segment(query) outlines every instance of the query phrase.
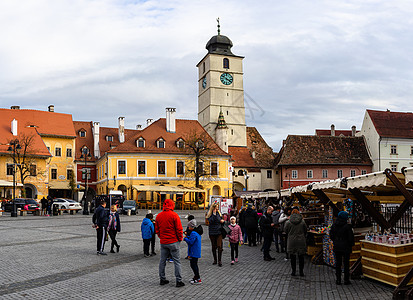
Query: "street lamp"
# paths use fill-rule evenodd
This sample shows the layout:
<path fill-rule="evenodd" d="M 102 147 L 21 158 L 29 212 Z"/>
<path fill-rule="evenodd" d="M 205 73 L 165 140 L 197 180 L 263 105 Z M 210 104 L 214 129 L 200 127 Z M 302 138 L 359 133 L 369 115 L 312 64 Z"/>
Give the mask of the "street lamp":
<path fill-rule="evenodd" d="M 11 152 L 12 152 L 13 162 L 13 199 L 11 217 L 17 217 L 17 209 L 15 201 L 16 180 L 15 176 L 16 170 L 16 153 L 18 153 L 21 148 L 21 147 L 18 140 L 16 138 L 16 140 L 9 142 L 10 146 L 8 147 L 8 151 Z"/>
<path fill-rule="evenodd" d="M 87 147 L 85 147 L 81 149 L 81 154 L 80 158 L 83 159 L 84 157 L 85 161 L 85 166 L 83 171 L 82 169 L 82 174 L 85 174 L 85 191 L 83 197 L 83 201 L 84 205 L 83 210 L 83 215 L 89 215 L 88 204 L 87 198 L 88 184 L 88 175 L 87 164 L 87 160 L 88 156 L 90 158 L 91 156 L 89 151 Z"/>

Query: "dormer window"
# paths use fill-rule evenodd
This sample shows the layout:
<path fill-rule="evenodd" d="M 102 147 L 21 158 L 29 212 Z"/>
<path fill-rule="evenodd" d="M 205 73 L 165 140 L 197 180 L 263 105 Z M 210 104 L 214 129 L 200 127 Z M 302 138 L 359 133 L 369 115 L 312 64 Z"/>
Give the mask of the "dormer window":
<path fill-rule="evenodd" d="M 141 137 L 136 141 L 137 143 L 137 147 L 140 148 L 144 148 L 145 146 L 145 140 Z"/>
<path fill-rule="evenodd" d="M 86 137 L 86 131 L 84 130 L 80 130 L 79 132 L 79 136 L 82 137 Z"/>
<path fill-rule="evenodd" d="M 202 140 L 198 140 L 196 143 L 196 147 L 199 149 L 205 148 L 204 147 L 204 142 Z"/>
<path fill-rule="evenodd" d="M 113 142 L 113 136 L 108 135 L 107 137 L 106 135 L 106 141 Z"/>
<path fill-rule="evenodd" d="M 229 62 L 228 58 L 224 58 L 223 61 L 223 68 L 225 69 L 229 69 Z"/>
<path fill-rule="evenodd" d="M 183 139 L 181 138 L 179 139 L 178 139 L 176 143 L 177 147 L 183 149 L 185 147 L 185 143 Z"/>
<path fill-rule="evenodd" d="M 164 141 L 161 137 L 157 142 L 157 147 L 160 148 L 165 148 L 165 139 Z"/>

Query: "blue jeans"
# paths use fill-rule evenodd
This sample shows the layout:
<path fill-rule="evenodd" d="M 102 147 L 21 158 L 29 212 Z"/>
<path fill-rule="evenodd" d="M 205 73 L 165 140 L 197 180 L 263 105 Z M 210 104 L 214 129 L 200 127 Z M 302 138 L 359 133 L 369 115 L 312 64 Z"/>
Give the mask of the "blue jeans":
<path fill-rule="evenodd" d="M 174 242 L 176 243 L 168 244 L 162 244 L 160 245 L 161 255 L 159 265 L 159 275 L 161 280 L 166 280 L 165 272 L 166 262 L 167 259 L 169 255 L 171 255 L 174 263 L 176 282 L 180 282 L 182 281 L 181 272 L 180 253 L 179 248 L 180 250 L 180 242 Z"/>

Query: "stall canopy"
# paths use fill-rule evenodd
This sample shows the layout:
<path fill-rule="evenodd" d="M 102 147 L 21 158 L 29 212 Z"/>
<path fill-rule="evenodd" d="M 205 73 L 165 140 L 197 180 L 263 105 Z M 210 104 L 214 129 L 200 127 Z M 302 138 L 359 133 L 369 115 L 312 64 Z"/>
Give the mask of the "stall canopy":
<path fill-rule="evenodd" d="M 408 185 L 409 183 L 413 183 L 413 166 L 412 168 L 408 168 L 404 169 L 405 180 L 405 184 Z"/>
<path fill-rule="evenodd" d="M 0 180 L 0 187 L 13 187 L 13 182 L 2 180 Z M 20 183 L 18 183 L 16 181 L 15 186 L 17 187 L 21 187 L 24 185 Z"/>
<path fill-rule="evenodd" d="M 155 192 L 162 193 L 160 192 L 171 193 L 178 193 L 197 192 L 207 192 L 203 189 L 192 187 L 171 186 L 153 185 L 133 185 L 133 188 L 139 192 Z"/>

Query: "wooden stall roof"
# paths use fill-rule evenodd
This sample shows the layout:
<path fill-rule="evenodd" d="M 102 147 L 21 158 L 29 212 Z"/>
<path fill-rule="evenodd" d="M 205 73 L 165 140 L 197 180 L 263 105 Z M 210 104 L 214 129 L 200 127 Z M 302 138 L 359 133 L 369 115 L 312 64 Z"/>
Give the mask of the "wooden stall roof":
<path fill-rule="evenodd" d="M 404 169 L 405 180 L 405 184 L 407 185 L 409 184 L 413 184 L 413 167 L 409 168 Z"/>

